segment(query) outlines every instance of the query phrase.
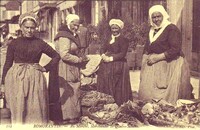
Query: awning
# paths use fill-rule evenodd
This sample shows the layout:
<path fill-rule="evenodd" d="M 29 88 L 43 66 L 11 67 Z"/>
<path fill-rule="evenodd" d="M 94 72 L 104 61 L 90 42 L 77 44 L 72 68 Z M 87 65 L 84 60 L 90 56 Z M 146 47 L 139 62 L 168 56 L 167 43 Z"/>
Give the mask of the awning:
<path fill-rule="evenodd" d="M 76 5 L 77 5 L 77 1 L 66 1 L 62 2 L 62 3 L 58 5 L 58 7 L 60 10 L 64 10 L 72 7 Z"/>
<path fill-rule="evenodd" d="M 20 2 L 16 1 L 9 1 L 9 2 L 5 4 L 6 11 L 7 10 L 18 11 L 20 6 Z"/>
<path fill-rule="evenodd" d="M 38 10 L 42 10 L 55 8 L 56 10 L 56 5 L 57 7 L 56 3 L 45 3 L 39 2 L 40 9 Z"/>

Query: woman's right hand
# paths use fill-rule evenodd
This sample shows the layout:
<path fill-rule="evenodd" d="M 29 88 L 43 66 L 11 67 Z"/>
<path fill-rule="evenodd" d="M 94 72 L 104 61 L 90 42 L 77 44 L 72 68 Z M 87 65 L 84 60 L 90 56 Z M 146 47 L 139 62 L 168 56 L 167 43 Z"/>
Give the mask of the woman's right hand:
<path fill-rule="evenodd" d="M 111 62 L 111 61 L 110 57 L 105 55 L 106 54 L 103 54 L 101 55 L 104 62 Z"/>
<path fill-rule="evenodd" d="M 81 56 L 83 57 L 80 57 L 80 62 L 88 62 L 90 60 L 89 57 L 85 56 Z"/>
<path fill-rule="evenodd" d="M 165 59 L 165 57 L 164 53 L 160 53 L 162 54 L 152 54 L 148 57 L 147 62 L 148 65 L 153 65 L 153 64 Z"/>
<path fill-rule="evenodd" d="M 46 69 L 40 65 L 38 64 L 34 64 L 33 67 L 37 70 L 42 72 L 46 72 Z"/>

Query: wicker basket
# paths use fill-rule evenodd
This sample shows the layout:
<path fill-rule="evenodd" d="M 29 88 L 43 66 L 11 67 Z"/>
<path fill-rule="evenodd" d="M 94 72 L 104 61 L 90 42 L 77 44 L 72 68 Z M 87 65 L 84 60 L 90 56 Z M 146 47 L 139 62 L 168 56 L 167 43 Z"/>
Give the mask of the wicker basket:
<path fill-rule="evenodd" d="M 88 117 L 93 120 L 97 123 L 102 124 L 108 124 L 112 123 L 115 119 L 116 118 L 112 118 L 105 120 L 107 119 L 104 119 L 97 117 L 92 114 L 93 113 L 100 110 L 99 108 L 95 107 L 90 107 L 88 110 Z"/>

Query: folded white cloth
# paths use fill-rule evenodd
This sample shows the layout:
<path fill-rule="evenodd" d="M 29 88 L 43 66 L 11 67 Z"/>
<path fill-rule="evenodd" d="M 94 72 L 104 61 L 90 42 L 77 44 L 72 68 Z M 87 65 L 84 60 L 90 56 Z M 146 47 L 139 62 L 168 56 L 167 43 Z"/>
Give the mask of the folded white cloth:
<path fill-rule="evenodd" d="M 102 59 L 101 55 L 97 54 L 95 55 L 88 55 L 86 56 L 90 59 L 86 65 L 85 69 L 81 69 L 80 72 L 85 76 L 89 76 L 96 72 L 98 70 L 99 66 L 100 63 Z"/>

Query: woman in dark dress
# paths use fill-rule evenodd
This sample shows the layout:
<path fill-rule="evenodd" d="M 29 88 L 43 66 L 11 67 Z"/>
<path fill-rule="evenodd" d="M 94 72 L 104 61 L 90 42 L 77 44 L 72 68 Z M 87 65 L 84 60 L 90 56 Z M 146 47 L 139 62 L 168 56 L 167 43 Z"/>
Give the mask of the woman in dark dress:
<path fill-rule="evenodd" d="M 182 46 L 181 37 L 181 33 L 175 25 L 168 21 L 169 16 L 162 5 L 156 5 L 151 7 L 149 11 L 149 15 L 151 26 L 149 33 L 149 42 L 145 46 L 142 64 L 141 76 L 141 80 L 139 88 L 139 98 L 143 100 L 150 100 L 155 99 L 160 100 L 162 99 L 174 105 L 178 99 L 189 99 L 193 98 L 192 93 L 192 87 L 190 83 L 190 72 L 188 64 L 181 50 L 181 44 Z"/>
<path fill-rule="evenodd" d="M 132 93 L 130 83 L 129 69 L 127 65 L 127 62 L 125 57 L 129 46 L 127 39 L 126 39 L 121 35 L 120 34 L 121 29 L 123 28 L 124 24 L 120 19 L 111 19 L 109 23 L 111 30 L 112 33 L 111 38 L 109 42 L 104 44 L 102 48 L 102 57 L 103 61 L 100 65 L 99 69 L 97 73 L 98 77 L 97 78 L 97 91 L 102 92 L 113 96 L 117 104 L 120 105 L 129 100 L 132 100 Z"/>
<path fill-rule="evenodd" d="M 58 63 L 60 57 L 57 52 L 46 43 L 42 40 L 35 37 L 34 33 L 38 25 L 37 16 L 32 13 L 25 13 L 20 16 L 19 20 L 19 24 L 21 28 L 23 36 L 15 39 L 9 45 L 7 50 L 6 61 L 3 69 L 2 82 L 5 86 L 5 95 L 7 104 L 10 109 L 11 113 L 11 117 L 12 123 L 27 124 L 31 124 L 35 123 L 36 124 L 47 123 L 48 119 L 47 94 L 47 85 L 45 77 L 42 73 L 49 71 L 54 65 Z M 43 67 L 39 65 L 39 61 L 41 57 L 42 53 L 46 54 L 53 59 L 48 64 Z"/>

